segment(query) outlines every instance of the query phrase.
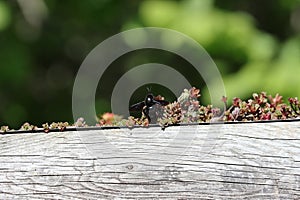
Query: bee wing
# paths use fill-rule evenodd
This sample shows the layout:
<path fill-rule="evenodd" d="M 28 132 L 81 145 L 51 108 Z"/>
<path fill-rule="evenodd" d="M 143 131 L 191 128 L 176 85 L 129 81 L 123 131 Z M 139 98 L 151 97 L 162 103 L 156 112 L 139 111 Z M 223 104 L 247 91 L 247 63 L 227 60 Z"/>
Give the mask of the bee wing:
<path fill-rule="evenodd" d="M 164 106 L 168 105 L 170 103 L 168 101 L 162 100 L 155 100 L 156 103 L 161 105 Z"/>
<path fill-rule="evenodd" d="M 134 104 L 130 106 L 129 110 L 132 111 L 141 111 L 145 105 L 145 102 L 141 102 Z"/>

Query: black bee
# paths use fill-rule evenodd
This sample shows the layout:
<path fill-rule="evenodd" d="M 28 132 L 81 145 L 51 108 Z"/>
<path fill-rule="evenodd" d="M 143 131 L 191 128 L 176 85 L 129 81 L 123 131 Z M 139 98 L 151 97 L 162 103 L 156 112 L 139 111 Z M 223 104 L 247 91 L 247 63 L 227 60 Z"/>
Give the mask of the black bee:
<path fill-rule="evenodd" d="M 163 106 L 165 106 L 169 104 L 169 102 L 164 100 L 160 100 L 159 98 L 154 97 L 152 93 L 148 93 L 144 101 L 140 102 L 130 106 L 129 110 L 132 111 L 142 111 L 143 113 L 147 118 L 150 124 L 151 120 L 149 114 L 149 110 L 151 109 L 153 105 L 157 104 Z"/>

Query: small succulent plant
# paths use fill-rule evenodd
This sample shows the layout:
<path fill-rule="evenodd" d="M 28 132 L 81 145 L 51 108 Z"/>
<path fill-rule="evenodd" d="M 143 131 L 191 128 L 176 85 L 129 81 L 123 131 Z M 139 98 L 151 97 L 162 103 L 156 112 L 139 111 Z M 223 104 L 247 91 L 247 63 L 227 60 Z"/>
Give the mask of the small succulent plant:
<path fill-rule="evenodd" d="M 65 131 L 67 128 L 68 127 L 70 126 L 68 122 L 58 122 L 58 129 L 61 131 Z"/>
<path fill-rule="evenodd" d="M 162 117 L 158 119 L 158 123 L 163 127 L 166 127 L 170 125 L 177 124 L 181 123 L 183 118 L 183 115 L 180 103 L 178 102 L 174 102 L 166 106 L 165 107 L 165 111 L 164 109 L 163 117 Z"/>
<path fill-rule="evenodd" d="M 115 114 L 107 112 L 105 113 L 98 118 L 98 124 L 97 122 L 96 126 L 111 126 L 115 125 L 121 121 L 122 120 L 122 116 Z"/>
<path fill-rule="evenodd" d="M 84 119 L 85 118 L 79 117 L 81 118 L 78 118 L 74 124 L 73 125 L 73 126 L 78 127 L 87 127 L 87 125 Z"/>
<path fill-rule="evenodd" d="M 243 100 L 236 97 L 232 99 L 231 105 L 228 109 L 226 97 L 222 97 L 221 100 L 225 105 L 226 110 L 221 116 L 221 110 L 210 105 L 201 105 L 199 101 L 200 94 L 200 90 L 194 87 L 190 89 L 185 89 L 178 99 L 178 100 L 165 106 L 153 105 L 152 118 L 164 129 L 165 127 L 182 123 L 193 123 L 214 122 L 216 119 L 224 122 L 237 121 L 250 121 L 273 120 L 282 120 L 299 118 L 300 114 L 300 102 L 297 97 L 291 98 L 288 99 L 289 104 L 285 104 L 283 101 L 283 97 L 277 94 L 273 97 L 265 92 L 257 93 L 253 93 L 252 98 L 247 100 Z M 136 126 L 140 126 L 149 127 L 149 121 L 147 117 L 136 118 L 132 116 L 128 117 L 128 119 L 123 119 L 122 116 L 112 113 L 107 112 L 99 117 L 96 126 L 126 126 L 130 128 Z M 42 128 L 46 134 L 51 131 L 65 131 L 70 126 L 68 122 L 53 122 L 49 125 L 48 123 L 42 124 Z M 19 130 L 26 131 L 32 131 L 39 130 L 37 127 L 27 122 L 21 126 Z M 83 118 L 79 118 L 72 126 L 79 127 L 86 127 L 88 126 Z M 1 126 L 0 133 L 6 133 L 12 131 L 8 126 Z M 156 100 L 165 100 L 161 95 L 154 97 Z"/>
<path fill-rule="evenodd" d="M 295 109 L 297 109 L 293 99 L 290 98 L 290 102 L 291 106 L 284 104 L 281 96 L 277 93 L 274 98 L 270 95 L 268 96 L 264 91 L 259 94 L 255 93 L 253 95 L 253 99 L 248 99 L 247 101 L 243 101 L 239 98 L 234 98 L 232 101 L 232 106 L 225 112 L 223 120 L 226 121 L 250 121 L 269 120 L 273 120 L 295 118 L 298 114 L 293 110 L 293 105 L 295 105 Z"/>
<path fill-rule="evenodd" d="M 0 131 L 1 133 L 5 133 L 9 131 L 10 130 L 9 126 L 1 126 Z"/>
<path fill-rule="evenodd" d="M 198 100 L 198 99 L 201 95 L 200 94 L 200 90 L 194 87 L 189 90 L 185 89 L 178 99 L 182 112 L 183 117 L 182 121 L 186 123 L 189 122 L 195 122 L 199 121 L 199 112 L 200 104 Z"/>
<path fill-rule="evenodd" d="M 43 124 L 42 125 L 43 129 L 45 133 L 48 133 L 50 130 L 49 124 L 47 123 Z"/>
<path fill-rule="evenodd" d="M 289 98 L 288 100 L 290 104 L 290 106 L 295 115 L 299 116 L 300 114 L 300 105 L 299 101 L 297 97 L 293 98 Z"/>
<path fill-rule="evenodd" d="M 200 97 L 200 90 L 194 87 L 189 90 L 185 89 L 178 99 L 178 100 L 165 106 L 160 106 L 154 109 L 154 117 L 160 125 L 164 128 L 168 126 L 183 123 L 194 123 L 211 122 L 216 119 L 222 121 L 251 121 L 285 119 L 295 118 L 300 115 L 300 101 L 296 98 L 289 98 L 290 105 L 283 104 L 282 96 L 277 94 L 273 97 L 263 92 L 253 94 L 253 98 L 246 101 L 244 101 L 239 98 L 233 98 L 231 106 L 221 115 L 221 109 L 213 107 L 213 105 L 201 105 L 198 98 Z M 98 126 L 109 125 L 125 126 L 132 127 L 136 125 L 148 127 L 149 123 L 146 117 L 136 118 L 131 116 L 127 119 L 123 119 L 119 116 L 112 113 L 105 113 L 99 121 Z M 221 102 L 222 100 L 227 108 L 227 97 L 222 97 Z M 161 95 L 154 98 L 164 99 Z"/>
<path fill-rule="evenodd" d="M 49 125 L 48 123 L 43 124 L 42 126 L 45 133 L 47 133 L 51 131 L 51 130 L 55 130 L 64 131 L 70 126 L 68 122 L 53 122 Z"/>
<path fill-rule="evenodd" d="M 220 113 L 220 109 L 216 108 L 215 108 L 211 105 L 206 106 L 200 105 L 200 103 L 198 99 L 201 95 L 200 94 L 200 90 L 194 87 L 189 90 L 185 89 L 176 102 L 170 104 L 165 107 L 165 111 L 163 117 L 159 120 L 160 126 L 165 127 L 174 124 L 184 123 L 203 122 L 209 122 L 212 118 L 216 116 Z"/>
<path fill-rule="evenodd" d="M 37 130 L 37 126 L 32 125 L 27 122 L 25 123 L 21 126 L 20 130 L 28 131 Z"/>

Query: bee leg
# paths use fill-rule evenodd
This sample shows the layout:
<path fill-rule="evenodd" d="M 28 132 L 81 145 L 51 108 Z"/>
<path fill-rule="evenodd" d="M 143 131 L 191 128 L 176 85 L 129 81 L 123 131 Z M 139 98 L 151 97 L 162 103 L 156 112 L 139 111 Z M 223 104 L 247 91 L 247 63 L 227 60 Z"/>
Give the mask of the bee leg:
<path fill-rule="evenodd" d="M 149 114 L 149 108 L 147 107 L 145 107 L 142 111 L 144 115 L 144 117 L 145 115 L 148 120 L 148 121 L 150 125 L 151 120 Z"/>

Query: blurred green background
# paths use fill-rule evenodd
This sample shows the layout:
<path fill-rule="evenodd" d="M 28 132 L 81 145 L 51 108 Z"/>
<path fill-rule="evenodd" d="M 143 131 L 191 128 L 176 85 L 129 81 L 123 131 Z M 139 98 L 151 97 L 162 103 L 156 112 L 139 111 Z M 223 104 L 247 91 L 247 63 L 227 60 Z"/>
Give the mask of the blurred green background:
<path fill-rule="evenodd" d="M 236 96 L 247 99 L 254 92 L 265 91 L 273 95 L 278 92 L 286 98 L 292 96 L 300 96 L 300 0 L 294 0 L 213 0 L 126 0 L 122 1 L 111 0 L 0 0 L 0 125 L 8 125 L 16 129 L 26 121 L 39 125 L 47 121 L 67 121 L 72 122 L 72 87 L 76 73 L 85 57 L 94 47 L 107 38 L 121 31 L 137 27 L 145 27 L 150 26 L 170 28 L 181 32 L 193 38 L 205 48 L 216 63 L 222 75 L 226 88 L 228 98 Z M 122 57 L 112 64 L 102 81 L 108 86 L 97 92 L 96 109 L 99 114 L 110 110 L 110 96 L 114 85 L 120 76 L 130 68 L 138 64 L 156 62 L 172 66 L 184 68 L 187 74 L 192 73 L 185 63 L 169 53 L 146 50 L 132 53 Z M 202 88 L 202 103 L 209 103 L 206 97 L 208 93 L 202 83 L 192 80 L 193 85 Z M 154 86 L 154 92 L 174 98 L 166 88 Z M 142 98 L 146 91 L 142 86 L 132 99 L 132 103 Z"/>

